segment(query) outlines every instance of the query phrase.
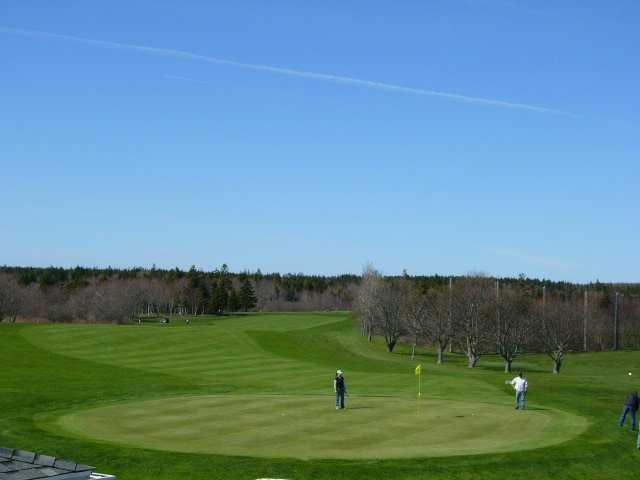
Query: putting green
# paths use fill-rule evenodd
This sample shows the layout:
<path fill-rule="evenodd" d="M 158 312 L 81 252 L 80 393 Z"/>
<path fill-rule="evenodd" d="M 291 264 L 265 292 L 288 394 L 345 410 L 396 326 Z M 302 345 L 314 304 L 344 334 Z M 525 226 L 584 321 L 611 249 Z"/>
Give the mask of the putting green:
<path fill-rule="evenodd" d="M 56 420 L 55 424 L 75 436 L 130 446 L 169 451 L 242 456 L 272 457 L 369 459 L 463 455 L 524 450 L 561 443 L 581 433 L 588 423 L 581 417 L 553 409 L 532 409 L 520 412 L 504 404 L 475 403 L 444 400 L 413 400 L 397 397 L 349 397 L 346 411 L 335 411 L 330 396 L 238 395 L 219 396 L 177 397 L 113 405 L 71 413 Z"/>

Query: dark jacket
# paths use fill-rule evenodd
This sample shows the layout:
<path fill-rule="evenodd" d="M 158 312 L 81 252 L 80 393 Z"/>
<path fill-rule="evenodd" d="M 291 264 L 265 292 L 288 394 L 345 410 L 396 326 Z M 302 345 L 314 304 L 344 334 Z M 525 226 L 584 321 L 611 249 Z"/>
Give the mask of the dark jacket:
<path fill-rule="evenodd" d="M 634 410 L 638 410 L 640 405 L 640 400 L 636 392 L 629 394 L 626 400 L 625 405 L 630 407 Z"/>
<path fill-rule="evenodd" d="M 337 392 L 342 392 L 346 391 L 346 387 L 345 385 L 344 378 L 341 376 L 336 376 L 335 381 L 335 388 Z"/>

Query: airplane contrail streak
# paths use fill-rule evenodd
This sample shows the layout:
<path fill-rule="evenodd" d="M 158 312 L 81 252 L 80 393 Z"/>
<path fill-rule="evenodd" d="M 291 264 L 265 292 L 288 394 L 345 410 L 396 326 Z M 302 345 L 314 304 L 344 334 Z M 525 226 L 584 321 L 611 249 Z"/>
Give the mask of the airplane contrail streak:
<path fill-rule="evenodd" d="M 22 29 L 0 26 L 0 32 L 17 35 L 63 40 L 106 48 L 113 48 L 139 52 L 150 55 L 172 57 L 257 71 L 271 72 L 276 74 L 337 83 L 422 96 L 437 97 L 455 101 L 487 106 L 522 110 L 580 118 L 580 115 L 571 112 L 548 107 L 527 104 L 489 98 L 478 97 L 454 93 L 424 89 L 346 76 L 313 72 L 275 66 L 240 62 L 176 49 L 154 47 L 110 41 L 100 40 L 35 30 Z"/>

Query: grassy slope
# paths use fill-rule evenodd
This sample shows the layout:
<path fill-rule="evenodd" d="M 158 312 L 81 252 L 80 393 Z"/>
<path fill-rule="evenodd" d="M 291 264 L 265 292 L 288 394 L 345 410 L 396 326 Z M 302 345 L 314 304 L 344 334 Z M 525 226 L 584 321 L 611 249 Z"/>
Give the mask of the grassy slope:
<path fill-rule="evenodd" d="M 102 469 L 118 473 L 121 480 L 189 478 L 197 479 L 278 477 L 283 478 L 461 478 L 493 479 L 511 475 L 516 464 L 519 476 L 527 478 L 636 478 L 637 459 L 632 435 L 614 426 L 623 397 L 633 384 L 625 372 L 640 367 L 640 354 L 627 352 L 570 356 L 565 371 L 558 378 L 547 373 L 550 365 L 546 357 L 528 356 L 519 364 L 528 370 L 533 403 L 584 415 L 592 424 L 583 436 L 562 445 L 523 452 L 463 457 L 400 460 L 360 461 L 260 459 L 164 452 L 116 446 L 54 435 L 38 427 L 48 421 L 50 412 L 60 413 L 122 401 L 197 394 L 288 393 L 325 394 L 334 367 L 347 368 L 350 389 L 361 394 L 411 396 L 415 387 L 407 378 L 407 372 L 413 365 L 404 349 L 393 355 L 386 354 L 381 344 L 370 345 L 360 339 L 345 314 L 271 314 L 241 318 L 196 320 L 191 327 L 175 324 L 170 327 L 148 326 L 0 326 L 0 444 L 13 445 L 52 453 L 99 465 Z M 510 405 L 512 400 L 497 358 L 483 357 L 480 368 L 469 372 L 461 358 L 453 358 L 449 365 L 432 366 L 433 356 L 426 354 L 421 359 L 427 365 L 425 390 L 431 399 L 479 399 Z"/>

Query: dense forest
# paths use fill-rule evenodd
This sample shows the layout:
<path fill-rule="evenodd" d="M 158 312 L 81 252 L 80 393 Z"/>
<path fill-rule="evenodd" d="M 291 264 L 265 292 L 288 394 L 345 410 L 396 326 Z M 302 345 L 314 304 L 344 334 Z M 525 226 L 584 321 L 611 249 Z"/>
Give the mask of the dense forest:
<path fill-rule="evenodd" d="M 489 304 L 496 284 L 505 293 L 502 301 L 517 298 L 521 305 L 539 305 L 545 294 L 549 300 L 549 312 L 559 310 L 568 305 L 574 314 L 588 319 L 589 330 L 580 337 L 581 321 L 571 342 L 584 342 L 589 350 L 640 345 L 640 284 L 619 284 L 601 283 L 579 284 L 527 278 L 523 275 L 516 278 L 490 278 L 486 276 L 413 276 L 405 274 L 398 276 L 383 276 L 377 273 L 372 277 L 370 268 L 361 275 L 350 274 L 330 276 L 252 272 L 232 272 L 226 264 L 214 270 L 208 272 L 192 266 L 189 270 L 152 268 L 121 268 L 0 267 L 0 321 L 71 322 L 103 322 L 126 323 L 138 321 L 142 318 L 255 311 L 335 310 L 357 310 L 362 318 L 371 318 L 366 327 L 377 334 L 385 335 L 383 318 L 395 304 L 396 315 L 403 315 L 402 326 L 392 335 L 414 335 L 421 343 L 433 344 L 433 340 L 423 332 L 419 335 L 409 326 L 408 313 L 412 304 L 407 298 L 420 298 L 427 313 L 442 302 L 441 293 L 445 296 L 459 291 L 458 286 L 469 285 L 469 278 L 481 278 L 483 287 L 474 308 L 478 308 L 480 299 L 488 319 L 496 316 L 489 309 L 508 308 L 503 304 Z M 371 278 L 375 279 L 376 293 L 371 293 Z M 449 340 L 454 344 L 463 342 L 458 336 Z M 407 285 L 420 296 L 407 294 Z M 363 306 L 363 298 L 368 298 L 370 307 Z M 453 298 L 467 298 L 464 294 Z M 492 341 L 483 339 L 482 344 Z"/>

